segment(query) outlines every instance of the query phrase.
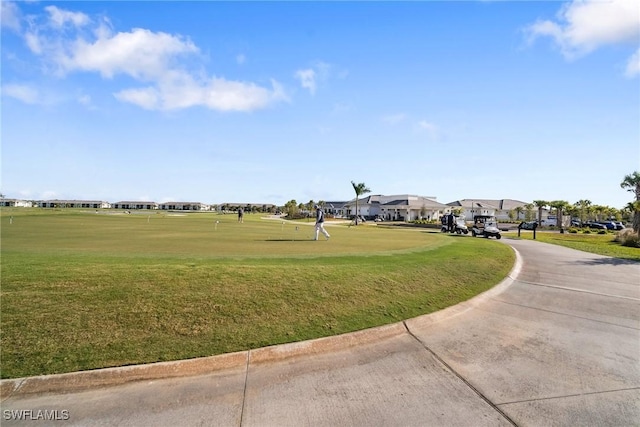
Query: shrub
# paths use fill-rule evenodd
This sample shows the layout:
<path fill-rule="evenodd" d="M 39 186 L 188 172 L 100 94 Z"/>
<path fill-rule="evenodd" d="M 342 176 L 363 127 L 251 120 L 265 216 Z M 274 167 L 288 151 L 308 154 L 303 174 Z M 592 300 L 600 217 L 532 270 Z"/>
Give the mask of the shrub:
<path fill-rule="evenodd" d="M 578 230 L 575 228 L 570 228 L 568 231 L 569 233 L 576 234 L 578 233 Z"/>
<path fill-rule="evenodd" d="M 632 229 L 624 229 L 618 232 L 615 237 L 613 241 L 619 243 L 623 246 L 632 247 L 636 247 L 640 248 L 640 238 L 636 232 Z"/>
<path fill-rule="evenodd" d="M 600 230 L 599 229 L 598 234 L 602 235 L 607 234 L 607 230 Z"/>

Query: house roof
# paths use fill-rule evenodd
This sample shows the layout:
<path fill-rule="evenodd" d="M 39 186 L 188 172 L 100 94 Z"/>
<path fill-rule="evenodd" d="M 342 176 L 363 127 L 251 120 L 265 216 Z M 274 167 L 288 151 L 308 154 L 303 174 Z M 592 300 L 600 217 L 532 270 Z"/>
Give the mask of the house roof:
<path fill-rule="evenodd" d="M 157 203 L 156 202 L 148 201 L 121 201 L 113 203 L 116 204 L 144 204 L 157 205 Z"/>
<path fill-rule="evenodd" d="M 449 206 L 438 202 L 432 198 L 420 196 L 404 194 L 399 195 L 392 195 L 388 196 L 380 195 L 372 195 L 358 200 L 358 205 L 365 205 L 385 207 L 404 206 L 408 207 L 411 209 L 420 209 L 424 207 L 434 209 L 441 209 L 446 208 Z M 355 205 L 355 198 L 350 201 L 345 203 L 345 205 L 350 206 Z"/>
<path fill-rule="evenodd" d="M 452 202 L 446 204 L 449 206 L 458 206 L 468 208 L 476 208 L 476 207 L 493 209 L 500 210 L 510 210 L 514 209 L 518 207 L 522 207 L 528 203 L 512 199 L 463 199 Z"/>

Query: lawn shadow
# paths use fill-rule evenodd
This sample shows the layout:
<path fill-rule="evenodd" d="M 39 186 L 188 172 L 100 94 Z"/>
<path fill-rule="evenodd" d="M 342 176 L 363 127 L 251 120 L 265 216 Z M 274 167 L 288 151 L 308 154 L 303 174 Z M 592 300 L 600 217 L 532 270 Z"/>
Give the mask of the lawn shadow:
<path fill-rule="evenodd" d="M 290 242 L 294 241 L 299 242 L 307 242 L 314 241 L 313 239 L 295 238 L 281 238 L 275 239 L 276 238 L 272 239 L 263 239 L 265 240 L 259 239 L 254 240 L 256 241 L 277 242 Z"/>
<path fill-rule="evenodd" d="M 577 264 L 588 265 L 592 266 L 603 265 L 611 265 L 615 266 L 622 265 L 636 265 L 640 264 L 640 260 L 621 258 L 606 257 L 602 258 L 596 258 L 576 261 Z"/>

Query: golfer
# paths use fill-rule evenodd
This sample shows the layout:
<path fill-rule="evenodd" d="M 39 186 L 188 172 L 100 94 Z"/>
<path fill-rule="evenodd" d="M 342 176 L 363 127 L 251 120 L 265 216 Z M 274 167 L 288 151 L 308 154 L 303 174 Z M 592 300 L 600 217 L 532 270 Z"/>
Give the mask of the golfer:
<path fill-rule="evenodd" d="M 330 237 L 330 236 L 328 232 L 324 229 L 324 213 L 320 206 L 316 205 L 314 207 L 316 210 L 315 234 L 315 236 L 314 240 L 318 241 L 319 233 L 321 231 L 328 241 Z"/>

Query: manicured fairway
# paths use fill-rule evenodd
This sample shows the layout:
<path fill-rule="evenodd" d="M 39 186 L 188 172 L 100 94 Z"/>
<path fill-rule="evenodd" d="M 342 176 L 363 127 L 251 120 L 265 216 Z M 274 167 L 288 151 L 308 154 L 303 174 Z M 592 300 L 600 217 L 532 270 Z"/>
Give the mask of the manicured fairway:
<path fill-rule="evenodd" d="M 347 332 L 401 320 L 434 311 L 463 301 L 497 284 L 511 269 L 514 257 L 509 247 L 493 240 L 454 236 L 413 229 L 388 229 L 370 226 L 327 225 L 332 240 L 312 242 L 312 222 L 290 223 L 247 214 L 242 225 L 234 215 L 157 213 L 128 215 L 109 211 L 45 211 L 37 209 L 2 209 L 1 366 L 1 378 L 9 378 L 205 356 Z"/>

